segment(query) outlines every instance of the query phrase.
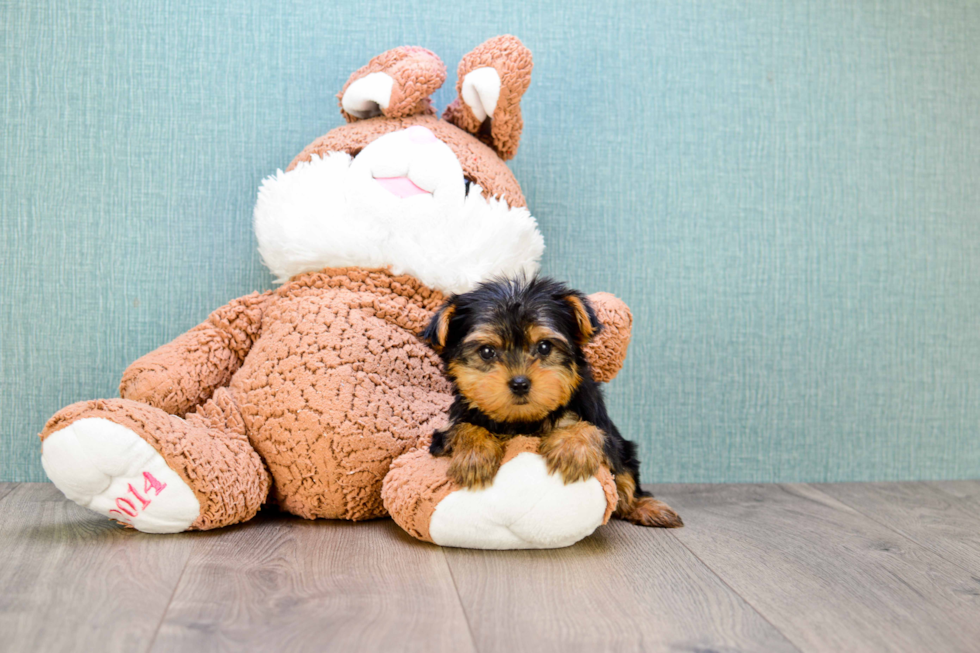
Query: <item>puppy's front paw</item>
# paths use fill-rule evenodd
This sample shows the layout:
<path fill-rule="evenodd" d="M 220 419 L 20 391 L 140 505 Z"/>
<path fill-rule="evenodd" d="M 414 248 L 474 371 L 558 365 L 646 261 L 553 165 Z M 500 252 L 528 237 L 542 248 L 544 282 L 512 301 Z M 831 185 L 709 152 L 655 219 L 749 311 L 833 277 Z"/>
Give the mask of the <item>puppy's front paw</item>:
<path fill-rule="evenodd" d="M 540 452 L 545 459 L 550 473 L 560 473 L 565 484 L 586 480 L 594 476 L 605 459 L 603 448 L 603 432 L 589 422 L 580 421 L 569 427 L 557 429 L 545 438 L 541 445 Z"/>
<path fill-rule="evenodd" d="M 456 484 L 469 489 L 486 487 L 491 484 L 500 466 L 504 453 L 504 448 L 500 441 L 483 428 L 467 424 L 461 424 L 455 427 L 452 446 L 452 458 L 447 474 Z"/>
<path fill-rule="evenodd" d="M 449 477 L 458 485 L 470 489 L 479 489 L 490 485 L 498 470 L 503 456 L 502 447 L 487 447 L 485 448 L 475 448 L 464 451 L 455 452 L 447 472 Z"/>

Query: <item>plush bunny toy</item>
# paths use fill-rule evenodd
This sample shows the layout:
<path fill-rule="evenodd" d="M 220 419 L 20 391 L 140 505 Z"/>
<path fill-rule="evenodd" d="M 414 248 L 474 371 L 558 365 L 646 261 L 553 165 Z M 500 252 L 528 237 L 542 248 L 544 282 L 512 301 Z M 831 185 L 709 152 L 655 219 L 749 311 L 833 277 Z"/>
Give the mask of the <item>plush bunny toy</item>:
<path fill-rule="evenodd" d="M 238 298 L 213 312 L 203 323 L 133 363 L 123 374 L 119 398 L 81 402 L 59 410 L 42 431 L 42 463 L 51 480 L 71 500 L 141 531 L 162 533 L 214 528 L 251 519 L 267 500 L 303 518 L 371 519 L 387 514 L 380 491 L 394 459 L 409 451 L 387 493 L 391 509 L 405 512 L 399 523 L 426 524 L 409 532 L 435 541 L 428 524 L 452 490 L 418 448 L 445 419 L 451 396 L 438 359 L 417 336 L 447 294 L 468 290 L 483 279 L 536 271 L 544 243 L 519 187 L 504 161 L 516 153 L 522 126 L 520 100 L 529 84 L 532 65 L 529 51 L 513 36 L 494 37 L 466 56 L 459 66 L 458 97 L 439 120 L 428 97 L 445 79 L 445 66 L 431 51 L 405 46 L 384 53 L 353 74 L 338 97 L 347 123 L 313 142 L 287 168 L 262 182 L 255 211 L 255 230 L 262 259 L 282 284 L 277 290 Z M 590 487 L 547 486 L 554 515 L 541 515 L 546 527 L 505 540 L 489 538 L 487 546 L 558 546 L 586 535 L 607 517 L 615 500 L 599 477 L 579 483 Z M 610 295 L 598 294 L 591 298 L 605 329 L 588 350 L 597 380 L 609 380 L 621 367 L 630 333 L 629 309 Z M 437 532 L 448 545 L 483 546 L 471 525 L 454 520 Z M 563 494 L 578 506 L 588 494 L 588 514 L 571 519 L 561 507 Z M 508 494 L 514 514 L 538 500 L 530 491 Z M 540 485 L 541 470 L 527 468 L 519 484 Z M 486 513 L 477 496 L 461 509 Z M 490 490 L 507 493 L 507 473 Z"/>

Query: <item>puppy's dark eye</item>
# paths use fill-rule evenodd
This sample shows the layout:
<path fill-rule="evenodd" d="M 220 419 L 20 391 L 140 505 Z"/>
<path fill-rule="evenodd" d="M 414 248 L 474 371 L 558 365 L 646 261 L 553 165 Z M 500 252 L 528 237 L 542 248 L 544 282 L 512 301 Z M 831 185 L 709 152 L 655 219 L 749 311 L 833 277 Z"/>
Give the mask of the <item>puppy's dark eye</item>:
<path fill-rule="evenodd" d="M 464 192 L 465 196 L 468 196 L 470 191 L 471 186 L 473 182 L 469 179 L 464 177 Z"/>
<path fill-rule="evenodd" d="M 552 344 L 548 341 L 542 341 L 537 344 L 536 349 L 537 354 L 544 357 L 550 354 L 553 348 Z"/>
<path fill-rule="evenodd" d="M 479 353 L 480 357 L 485 361 L 492 360 L 496 356 L 496 352 L 494 348 L 488 345 L 480 346 Z"/>

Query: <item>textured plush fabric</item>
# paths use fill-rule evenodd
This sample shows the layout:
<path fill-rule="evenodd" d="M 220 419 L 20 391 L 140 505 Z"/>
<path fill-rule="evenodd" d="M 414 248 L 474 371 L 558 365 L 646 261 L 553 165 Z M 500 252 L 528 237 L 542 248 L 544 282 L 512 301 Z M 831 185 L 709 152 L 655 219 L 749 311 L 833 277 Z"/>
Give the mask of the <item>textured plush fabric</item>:
<path fill-rule="evenodd" d="M 147 441 L 194 492 L 201 506 L 200 515 L 191 526 L 191 530 L 205 530 L 244 521 L 253 517 L 266 500 L 270 485 L 269 475 L 246 437 L 244 421 L 229 392 L 222 387 L 193 414 L 183 419 L 141 402 L 121 399 L 80 402 L 64 408 L 51 418 L 40 435 L 42 442 L 51 434 L 78 420 L 89 418 L 102 418 L 126 427 Z"/>
<path fill-rule="evenodd" d="M 348 122 L 355 122 L 358 118 L 344 111 L 342 99 L 351 84 L 373 73 L 384 72 L 393 78 L 394 82 L 387 106 L 378 108 L 386 118 L 399 118 L 419 114 L 434 114 L 429 96 L 444 83 L 447 69 L 440 59 L 430 51 L 420 47 L 404 46 L 387 51 L 375 57 L 367 64 L 352 74 L 338 96 L 342 114 Z"/>
<path fill-rule="evenodd" d="M 194 528 L 212 528 L 249 519 L 266 498 L 271 473 L 274 500 L 285 510 L 306 518 L 369 519 L 385 515 L 381 497 L 382 482 L 393 460 L 444 424 L 452 398 L 438 358 L 417 336 L 443 301 L 442 293 L 429 289 L 410 276 L 396 276 L 384 270 L 346 268 L 299 275 L 273 293 L 248 295 L 216 310 L 203 324 L 134 362 L 125 372 L 120 390 L 125 399 L 83 402 L 62 410 L 50 420 L 41 437 L 85 417 L 101 417 L 130 428 L 155 447 L 198 495 L 203 513 Z M 589 361 L 613 376 L 618 370 L 629 339 L 629 325 L 611 319 L 605 342 L 610 354 L 601 348 L 588 350 Z M 594 297 L 600 319 L 628 315 L 628 309 L 612 296 Z M 184 421 L 168 413 L 189 413 Z"/>
<path fill-rule="evenodd" d="M 457 98 L 449 105 L 444 113 L 444 118 L 471 133 L 478 133 L 485 142 L 496 150 L 505 161 L 513 158 L 519 145 L 523 124 L 520 105 L 520 100 L 530 84 L 533 65 L 530 51 L 514 36 L 504 35 L 487 41 L 465 56 L 459 65 L 457 73 Z M 467 74 L 482 67 L 493 67 L 499 75 L 501 87 L 489 132 L 481 133 L 482 121 L 478 120 L 471 109 L 462 99 L 463 81 Z"/>
<path fill-rule="evenodd" d="M 79 505 L 120 523 L 148 533 L 177 533 L 186 531 L 201 521 L 201 502 L 193 489 L 167 462 L 161 454 L 139 433 L 125 426 L 102 417 L 85 417 L 70 422 L 47 434 L 41 444 L 41 462 L 47 476 L 65 496 Z"/>
<path fill-rule="evenodd" d="M 385 507 L 390 515 L 406 532 L 421 540 L 433 542 L 429 528 L 433 513 L 444 498 L 462 489 L 447 477 L 450 457 L 432 457 L 423 446 L 396 458 L 384 482 L 382 495 Z M 618 495 L 614 479 L 608 468 L 603 466 L 596 475 L 605 494 L 607 508 L 602 517 L 602 524 L 607 523 L 618 501 Z M 521 453 L 538 453 L 540 439 L 531 437 L 516 437 L 507 441 L 501 468 Z M 423 440 L 421 445 L 427 445 L 427 441 Z"/>
<path fill-rule="evenodd" d="M 217 310 L 205 324 L 135 362 L 124 375 L 123 396 L 163 408 L 185 407 L 174 401 L 175 387 L 183 397 L 206 393 L 206 382 L 223 375 L 237 361 L 241 368 L 231 376 L 227 392 L 241 411 L 242 428 L 273 476 L 275 498 L 283 509 L 306 518 L 370 519 L 384 514 L 380 499 L 380 484 L 393 458 L 414 445 L 421 434 L 441 425 L 450 402 L 448 383 L 442 375 L 438 358 L 416 337 L 444 297 L 406 276 L 397 277 L 381 270 L 340 269 L 300 275 L 270 295 L 250 295 Z M 211 326 L 219 323 L 226 338 L 216 343 Z M 228 355 L 228 345 L 237 349 L 244 362 Z M 227 320 L 229 313 L 240 319 Z"/>
<path fill-rule="evenodd" d="M 309 161 L 313 153 L 322 156 L 329 152 L 340 151 L 356 154 L 366 145 L 381 135 L 416 125 L 424 126 L 453 150 L 462 166 L 465 175 L 480 185 L 484 190 L 484 196 L 504 199 L 510 206 L 517 207 L 527 206 L 519 185 L 512 172 L 491 148 L 449 123 L 434 116 L 422 114 L 406 118 L 390 119 L 380 117 L 357 121 L 333 130 L 313 142 L 294 158 L 287 170 L 292 170 L 300 161 Z"/>
<path fill-rule="evenodd" d="M 632 313 L 627 305 L 621 300 L 609 293 L 601 292 L 592 294 L 588 298 L 602 327 L 598 334 L 586 345 L 585 350 L 595 380 L 604 383 L 611 381 L 619 372 L 625 361 L 633 325 Z"/>
<path fill-rule="evenodd" d="M 263 294 L 255 293 L 235 300 L 213 312 L 205 322 L 177 338 L 172 342 L 138 359 L 125 370 L 119 388 L 120 397 L 145 401 L 170 414 L 182 416 L 209 398 L 216 389 L 227 385 L 244 360 L 261 330 L 263 311 L 272 295 L 268 292 Z"/>
<path fill-rule="evenodd" d="M 356 266 L 370 268 L 390 266 L 395 273 L 412 275 L 430 287 L 446 293 L 471 291 L 479 282 L 498 276 L 535 275 L 545 245 L 535 220 L 526 207 L 511 207 L 505 200 L 484 196 L 467 177 L 454 150 L 425 127 L 417 124 L 404 129 L 379 135 L 354 155 L 344 149 L 316 155 L 287 172 L 277 171 L 262 181 L 255 207 L 255 231 L 262 259 L 279 281 L 326 267 Z M 471 147 L 467 154 L 470 168 L 500 167 L 506 171 L 499 158 L 472 136 L 443 123 L 438 123 L 450 140 Z M 475 161 L 476 156 L 486 157 L 485 165 Z M 413 196 L 402 197 L 400 187 Z"/>
<path fill-rule="evenodd" d="M 240 401 L 249 436 L 275 478 L 275 497 L 284 509 L 307 518 L 369 519 L 385 514 L 380 499 L 381 483 L 393 459 L 414 445 L 420 435 L 443 424 L 449 403 L 448 384 L 442 374 L 438 358 L 416 337 L 443 298 L 409 277 L 393 277 L 385 273 L 354 270 L 303 275 L 280 288 L 261 336 L 242 369 L 232 380 L 230 388 Z"/>
<path fill-rule="evenodd" d="M 190 438 L 185 422 L 222 435 L 225 431 L 254 448 L 272 482 L 273 497 L 282 509 L 306 518 L 368 519 L 385 515 L 380 489 L 393 460 L 445 423 L 452 393 L 436 355 L 418 336 L 449 292 L 460 292 L 496 274 L 534 273 L 544 244 L 526 207 L 509 208 L 492 177 L 490 198 L 468 193 L 460 158 L 465 155 L 474 170 L 499 168 L 516 184 L 497 152 L 479 144 L 474 135 L 446 122 L 433 122 L 431 130 L 417 124 L 393 133 L 377 126 L 404 123 L 407 113 L 430 114 L 426 97 L 442 81 L 438 59 L 430 51 L 409 47 L 387 51 L 356 72 L 338 98 L 350 123 L 381 112 L 353 143 L 348 129 L 331 132 L 338 146 L 263 183 L 255 213 L 256 234 L 264 260 L 286 283 L 276 291 L 239 298 L 213 312 L 207 321 L 135 362 L 122 376 L 120 404 L 77 404 L 58 413 L 41 436 L 64 430 L 42 454 L 53 482 L 110 517 L 113 491 L 99 486 L 125 487 L 145 456 L 172 476 L 164 449 L 172 444 L 186 459 L 178 460 L 188 502 L 158 523 L 145 515 L 147 529 L 211 528 L 250 518 L 269 490 L 268 477 L 261 477 L 259 492 L 247 492 L 216 518 L 213 514 L 229 486 L 247 481 L 251 466 L 240 469 Z M 563 510 L 564 487 L 539 463 L 531 476 L 510 470 L 507 477 L 537 479 L 537 491 L 553 503 L 528 498 L 546 517 L 573 517 L 572 523 L 549 534 L 518 522 L 538 519 L 522 505 L 527 493 L 512 483 L 507 519 L 516 518 L 516 531 L 490 524 L 494 537 L 459 538 L 458 525 L 472 517 L 473 509 L 460 505 L 445 529 L 448 544 L 480 547 L 565 546 L 593 531 L 607 501 L 596 478 L 569 487 L 566 501 L 579 505 L 578 512 Z M 524 58 L 523 77 L 508 73 L 501 86 L 524 85 L 504 103 L 464 96 L 495 117 L 501 113 L 511 139 L 520 131 L 513 115 L 530 74 L 529 54 L 516 38 L 492 39 L 478 48 L 483 62 Z M 615 376 L 628 346 L 631 325 L 628 309 L 608 294 L 597 302 L 609 319 L 606 348 L 599 343 L 588 352 L 601 375 Z M 68 457 L 86 454 L 75 432 L 105 459 L 139 449 L 139 456 L 106 472 L 92 461 L 93 479 L 75 482 Z M 425 196 L 410 201 L 380 182 L 400 179 Z M 446 248 L 459 255 L 439 263 Z M 483 95 L 498 90 L 495 75 Z M 209 478 L 230 476 L 227 483 L 215 485 Z M 200 504 L 200 517 L 191 522 L 191 509 Z M 171 418 L 175 433 L 165 432 Z"/>
<path fill-rule="evenodd" d="M 543 271 L 587 292 L 610 291 L 630 304 L 635 321 L 629 361 L 606 392 L 611 413 L 625 435 L 639 442 L 645 482 L 810 481 L 980 477 L 980 328 L 980 159 L 980 3 L 951 0 L 865 0 L 590 2 L 583 0 L 458 0 L 450 4 L 361 0 L 357 2 L 5 0 L 0 18 L 0 481 L 45 481 L 36 434 L 55 411 L 78 400 L 115 396 L 126 365 L 193 327 L 230 299 L 276 285 L 260 261 L 251 224 L 258 184 L 319 136 L 344 123 L 335 96 L 352 73 L 387 48 L 412 43 L 437 53 L 447 65 L 447 80 L 431 99 L 439 112 L 454 100 L 461 58 L 491 35 L 515 33 L 534 54 L 533 80 L 522 100 L 523 129 L 518 155 L 509 163 L 546 240 Z"/>

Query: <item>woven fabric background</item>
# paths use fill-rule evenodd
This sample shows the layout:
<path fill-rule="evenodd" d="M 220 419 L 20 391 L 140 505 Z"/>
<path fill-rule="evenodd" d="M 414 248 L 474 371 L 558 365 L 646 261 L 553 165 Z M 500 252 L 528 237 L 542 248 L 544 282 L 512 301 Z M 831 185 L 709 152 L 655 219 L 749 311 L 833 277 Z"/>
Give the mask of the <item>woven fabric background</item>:
<path fill-rule="evenodd" d="M 525 135 L 513 167 L 546 237 L 545 270 L 587 291 L 610 290 L 628 301 L 636 316 L 635 338 L 626 367 L 607 392 L 622 432 L 641 443 L 645 481 L 818 481 L 979 477 L 980 457 L 980 3 L 951 0 L 781 0 L 641 3 L 573 0 L 424 3 L 371 0 L 349 3 L 1 0 L 0 13 L 0 481 L 44 481 L 36 435 L 53 411 L 76 400 L 114 396 L 126 364 L 191 327 L 227 300 L 272 284 L 256 253 L 250 216 L 258 184 L 316 137 L 342 122 L 334 96 L 351 72 L 390 46 L 418 43 L 439 53 L 451 75 L 435 99 L 440 109 L 452 99 L 456 64 L 471 47 L 498 33 L 517 33 L 535 54 L 534 78 L 524 102 Z"/>

